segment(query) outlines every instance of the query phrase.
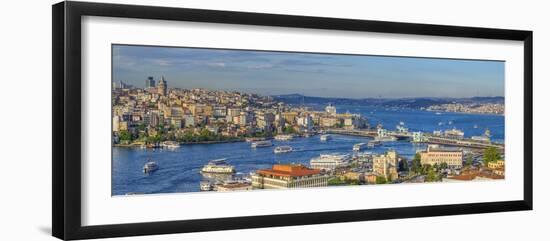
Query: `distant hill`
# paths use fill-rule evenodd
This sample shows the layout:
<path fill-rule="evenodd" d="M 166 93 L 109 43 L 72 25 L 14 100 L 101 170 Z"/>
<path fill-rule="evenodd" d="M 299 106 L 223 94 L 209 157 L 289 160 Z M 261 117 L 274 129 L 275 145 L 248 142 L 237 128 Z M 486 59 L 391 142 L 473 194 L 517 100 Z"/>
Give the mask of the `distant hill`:
<path fill-rule="evenodd" d="M 482 97 L 460 98 L 432 98 L 428 97 L 410 98 L 399 98 L 395 99 L 383 98 L 365 98 L 361 99 L 343 98 L 318 97 L 306 96 L 299 94 L 289 94 L 287 95 L 277 95 L 271 96 L 276 100 L 292 105 L 301 105 L 302 103 L 306 105 L 325 105 L 329 103 L 336 105 L 352 105 L 373 106 L 377 106 L 401 108 L 411 108 L 415 109 L 428 107 L 434 105 L 454 103 L 475 103 L 479 104 L 494 103 L 504 103 L 504 97 Z"/>

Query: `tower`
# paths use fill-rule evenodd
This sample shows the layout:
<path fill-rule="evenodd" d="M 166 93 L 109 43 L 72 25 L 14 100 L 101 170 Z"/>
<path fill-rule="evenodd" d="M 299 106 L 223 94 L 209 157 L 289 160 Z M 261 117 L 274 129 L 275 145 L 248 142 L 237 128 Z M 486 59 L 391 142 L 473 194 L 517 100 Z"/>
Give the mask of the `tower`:
<path fill-rule="evenodd" d="M 161 79 L 158 83 L 157 87 L 157 91 L 160 96 L 161 95 L 166 96 L 167 94 L 167 84 L 163 75 Z"/>
<path fill-rule="evenodd" d="M 148 88 L 155 87 L 155 81 L 153 77 L 151 76 L 150 76 L 146 79 L 145 83 L 145 87 Z"/>

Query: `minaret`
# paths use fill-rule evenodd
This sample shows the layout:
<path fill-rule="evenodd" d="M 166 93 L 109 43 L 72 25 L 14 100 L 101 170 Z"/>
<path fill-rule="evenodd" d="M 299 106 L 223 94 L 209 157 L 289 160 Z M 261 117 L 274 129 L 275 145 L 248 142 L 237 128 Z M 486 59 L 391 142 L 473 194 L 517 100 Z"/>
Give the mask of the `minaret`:
<path fill-rule="evenodd" d="M 167 84 L 163 75 L 161 79 L 158 83 L 157 86 L 157 91 L 159 95 L 167 96 Z"/>

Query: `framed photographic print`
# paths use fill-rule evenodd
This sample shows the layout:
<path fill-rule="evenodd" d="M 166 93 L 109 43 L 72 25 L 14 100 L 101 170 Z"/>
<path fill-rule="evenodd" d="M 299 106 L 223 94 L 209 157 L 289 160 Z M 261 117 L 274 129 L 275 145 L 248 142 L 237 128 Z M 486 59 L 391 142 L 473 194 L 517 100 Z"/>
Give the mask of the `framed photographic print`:
<path fill-rule="evenodd" d="M 532 210 L 532 32 L 528 31 L 238 12 L 78 2 L 67 1 L 53 5 L 53 235 L 62 239 L 78 239 L 283 226 L 524 210 Z"/>

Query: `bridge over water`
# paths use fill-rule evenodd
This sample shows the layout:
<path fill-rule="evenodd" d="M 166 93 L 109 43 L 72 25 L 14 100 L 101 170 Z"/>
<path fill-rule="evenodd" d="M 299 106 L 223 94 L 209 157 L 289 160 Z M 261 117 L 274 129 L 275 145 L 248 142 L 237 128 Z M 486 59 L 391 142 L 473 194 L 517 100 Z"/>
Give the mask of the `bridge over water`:
<path fill-rule="evenodd" d="M 423 140 L 415 143 L 441 144 L 442 145 L 464 147 L 472 148 L 483 149 L 490 147 L 495 147 L 503 151 L 504 147 L 503 144 L 488 142 L 484 142 L 466 138 L 461 138 L 440 136 L 436 136 L 430 133 L 422 133 Z M 345 129 L 336 129 L 333 128 L 329 129 L 325 129 L 325 133 L 331 134 L 350 135 L 354 136 L 375 137 L 379 135 L 376 129 L 355 129 L 351 130 Z M 386 133 L 387 136 L 393 136 L 399 139 L 411 139 L 411 143 L 413 136 L 413 132 L 409 132 L 389 131 L 389 129 Z"/>

